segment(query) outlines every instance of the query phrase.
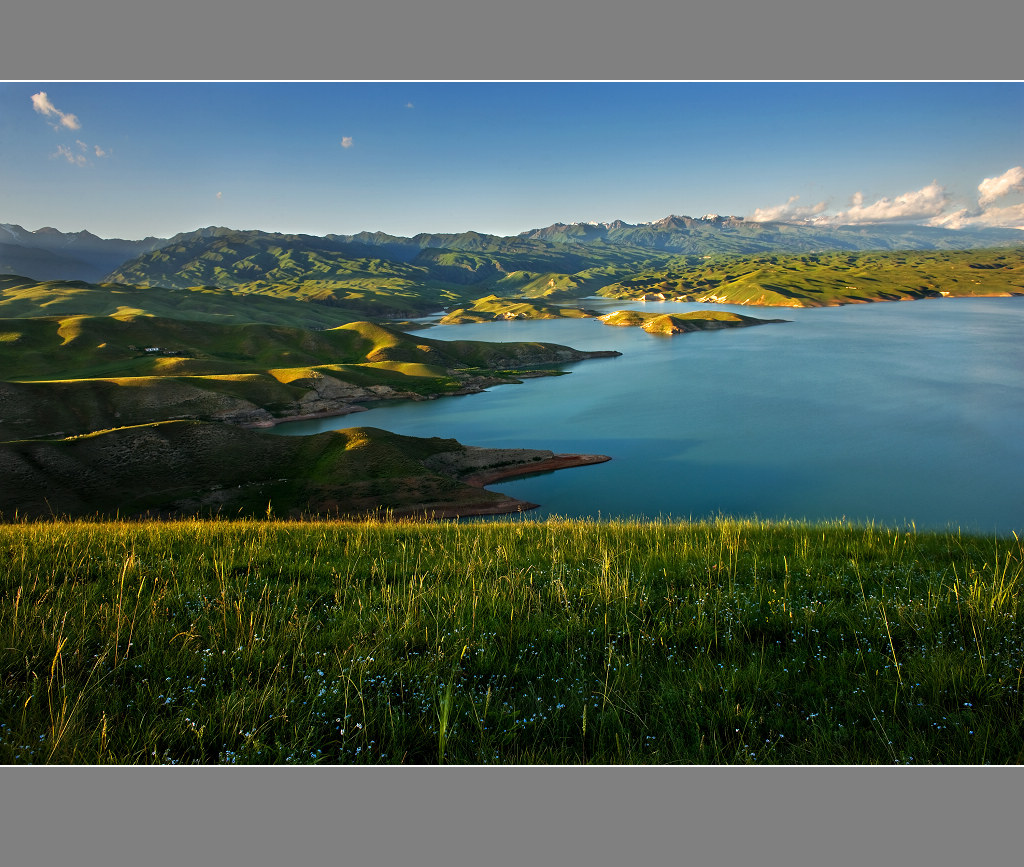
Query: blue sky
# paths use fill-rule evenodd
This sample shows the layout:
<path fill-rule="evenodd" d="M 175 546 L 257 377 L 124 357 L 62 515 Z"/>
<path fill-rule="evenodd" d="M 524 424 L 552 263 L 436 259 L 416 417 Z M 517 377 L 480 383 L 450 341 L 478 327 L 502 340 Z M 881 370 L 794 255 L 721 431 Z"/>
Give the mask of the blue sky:
<path fill-rule="evenodd" d="M 1024 225 L 1024 87 L 1022 83 L 428 83 L 109 83 L 0 82 L 0 222 L 126 238 L 163 237 L 209 225 L 319 234 L 380 230 L 401 235 L 469 230 L 511 234 L 561 221 L 653 221 L 670 214 L 730 214 L 747 217 L 837 222 L 910 221 L 957 228 L 972 225 Z"/>

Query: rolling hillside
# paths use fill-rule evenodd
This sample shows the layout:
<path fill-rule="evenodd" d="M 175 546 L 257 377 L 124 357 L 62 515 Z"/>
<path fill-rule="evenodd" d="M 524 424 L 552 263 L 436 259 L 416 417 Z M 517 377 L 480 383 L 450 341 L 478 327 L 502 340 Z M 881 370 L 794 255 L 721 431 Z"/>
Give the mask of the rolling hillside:
<path fill-rule="evenodd" d="M 82 281 L 56 280 L 42 282 L 16 275 L 0 275 L 0 318 L 26 318 L 42 316 L 148 316 L 185 321 L 220 323 L 263 323 L 315 329 L 329 328 L 359 319 L 340 308 L 304 303 L 299 299 L 289 299 L 243 293 L 211 286 L 177 289 L 160 286 L 141 286 L 113 283 L 90 283 Z"/>
<path fill-rule="evenodd" d="M 294 298 L 340 307 L 363 316 L 410 316 L 433 312 L 442 306 L 480 294 L 478 288 L 500 284 L 505 290 L 517 290 L 547 274 L 572 274 L 597 267 L 610 268 L 621 277 L 641 267 L 666 260 L 665 255 L 629 248 L 583 249 L 537 241 L 511 240 L 469 233 L 459 236 L 418 236 L 415 240 L 376 235 L 371 238 L 331 236 L 278 235 L 253 231 L 239 232 L 223 229 L 208 229 L 177 237 L 167 245 L 126 263 L 107 277 L 112 282 L 180 288 L 203 285 L 226 287 L 242 292 Z M 432 243 L 452 243 L 455 247 L 432 247 Z"/>
<path fill-rule="evenodd" d="M 843 304 L 939 297 L 1003 296 L 1024 294 L 1024 247 L 954 251 L 855 252 L 796 255 L 769 255 L 704 261 L 691 256 L 676 258 L 668 268 L 645 272 L 602 288 L 598 294 L 606 297 L 626 299 L 670 300 L 798 307 L 833 306 Z"/>
<path fill-rule="evenodd" d="M 162 318 L 123 312 L 113 315 L 0 319 L 0 440 L 87 433 L 94 430 L 181 418 L 196 418 L 252 426 L 270 426 L 277 420 L 341 414 L 360 410 L 367 401 L 403 397 L 417 399 L 476 392 L 490 385 L 519 382 L 522 376 L 545 374 L 535 368 L 619 353 L 581 352 L 556 344 L 433 340 L 360 321 L 321 331 L 259 323 L 230 324 Z M 247 298 L 234 298 L 234 304 L 245 305 Z"/>
<path fill-rule="evenodd" d="M 86 232 L 67 234 L 44 228 L 32 233 L 15 224 L 0 224 L 0 270 L 40 279 L 100 280 L 99 266 L 106 264 L 106 282 L 178 289 L 213 287 L 281 299 L 308 301 L 342 309 L 349 320 L 421 316 L 445 307 L 463 307 L 485 294 L 507 297 L 563 299 L 590 296 L 603 288 L 682 267 L 677 257 L 691 257 L 686 267 L 723 257 L 805 254 L 873 250 L 958 250 L 1024 244 L 1024 232 L 1016 229 L 955 230 L 902 224 L 882 224 L 832 227 L 746 221 L 740 218 L 711 215 L 699 218 L 673 215 L 650 223 L 555 224 L 504 238 L 472 231 L 402 237 L 380 232 L 317 236 L 210 227 L 179 234 L 168 240 L 151 238 L 133 242 L 101 239 Z"/>
<path fill-rule="evenodd" d="M 27 440 L 0 444 L 0 516 L 26 518 L 56 516 L 75 517 L 103 515 L 166 517 L 189 515 L 266 516 L 271 509 L 276 516 L 331 516 L 391 512 L 397 514 L 467 514 L 517 512 L 532 505 L 461 482 L 457 473 L 442 469 L 448 462 L 457 465 L 465 447 L 453 439 L 405 437 L 374 428 L 356 428 L 304 437 L 277 437 L 225 425 L 191 421 L 173 421 L 104 431 L 57 441 Z M 488 450 L 490 459 L 504 464 L 531 463 L 545 456 L 511 450 Z M 445 462 L 429 461 L 442 454 Z"/>

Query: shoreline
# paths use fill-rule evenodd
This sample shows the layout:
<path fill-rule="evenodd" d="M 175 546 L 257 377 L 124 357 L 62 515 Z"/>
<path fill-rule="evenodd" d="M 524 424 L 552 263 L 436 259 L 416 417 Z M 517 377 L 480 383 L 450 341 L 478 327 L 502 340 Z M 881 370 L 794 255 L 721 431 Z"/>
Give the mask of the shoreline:
<path fill-rule="evenodd" d="M 245 423 L 236 426 L 252 430 L 268 430 L 276 427 L 281 424 L 293 422 L 309 421 L 323 418 L 342 417 L 350 414 L 368 411 L 371 408 L 352 404 L 349 408 L 328 410 L 285 417 L 274 417 L 269 420 Z"/>
<path fill-rule="evenodd" d="M 552 471 L 567 468 L 600 464 L 611 460 L 611 456 L 594 454 L 556 454 L 546 460 L 525 462 L 515 465 L 486 470 L 462 477 L 461 481 L 472 486 L 481 488 L 504 479 Z"/>
<path fill-rule="evenodd" d="M 934 290 L 934 294 L 930 292 L 919 296 L 883 297 L 870 298 L 852 297 L 839 301 L 830 300 L 824 303 L 799 303 L 801 299 L 797 298 L 788 304 L 767 304 L 757 300 L 733 300 L 716 296 L 647 298 L 643 297 L 616 297 L 594 296 L 601 301 L 619 301 L 626 303 L 660 304 L 665 303 L 687 303 L 787 309 L 816 309 L 880 303 L 893 303 L 919 301 L 1024 297 L 1024 291 L 1008 291 L 962 294 Z"/>
<path fill-rule="evenodd" d="M 481 489 L 500 480 L 574 467 L 600 464 L 611 460 L 611 456 L 592 454 L 577 454 L 563 453 L 541 461 L 530 461 L 459 477 L 459 481 L 472 487 Z M 395 518 L 418 517 L 428 520 L 440 520 L 465 517 L 517 514 L 538 508 L 542 505 L 502 495 L 506 499 L 494 503 L 440 505 L 435 507 L 425 505 L 404 507 L 390 512 Z"/>

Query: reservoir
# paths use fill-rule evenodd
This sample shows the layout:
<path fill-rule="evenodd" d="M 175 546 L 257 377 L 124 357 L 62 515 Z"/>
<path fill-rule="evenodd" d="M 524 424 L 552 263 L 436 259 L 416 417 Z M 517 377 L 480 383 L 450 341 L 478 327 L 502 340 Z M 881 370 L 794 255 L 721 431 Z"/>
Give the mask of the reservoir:
<path fill-rule="evenodd" d="M 669 313 L 714 308 L 788 323 L 659 337 L 635 328 L 615 328 L 589 318 L 436 326 L 418 333 L 443 340 L 544 341 L 586 350 L 619 350 L 623 356 L 564 365 L 569 374 L 495 387 L 484 393 L 419 402 L 397 401 L 375 404 L 368 412 L 277 426 L 279 434 L 302 434 L 367 425 L 417 437 L 452 437 L 467 445 L 607 454 L 611 462 L 502 482 L 489 488 L 542 506 L 529 516 L 706 518 L 718 515 L 782 519 L 874 521 L 884 525 L 1006 534 L 1024 529 L 1024 298 L 928 300 L 801 309 L 588 299 L 583 305 L 604 314 L 620 308 Z"/>

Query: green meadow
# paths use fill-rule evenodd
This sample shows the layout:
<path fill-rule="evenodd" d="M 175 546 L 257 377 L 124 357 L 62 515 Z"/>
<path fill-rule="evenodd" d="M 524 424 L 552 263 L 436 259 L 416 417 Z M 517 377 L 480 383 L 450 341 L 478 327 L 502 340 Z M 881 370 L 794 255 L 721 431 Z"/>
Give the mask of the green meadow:
<path fill-rule="evenodd" d="M 844 524 L 815 525 L 726 520 L 702 523 L 504 519 L 488 523 L 384 521 L 288 522 L 268 520 L 151 522 L 11 522 L 0 526 L 0 763 L 581 764 L 1002 764 L 1024 759 L 1024 635 L 1019 602 L 1023 552 L 1019 540 Z"/>

